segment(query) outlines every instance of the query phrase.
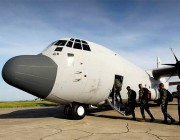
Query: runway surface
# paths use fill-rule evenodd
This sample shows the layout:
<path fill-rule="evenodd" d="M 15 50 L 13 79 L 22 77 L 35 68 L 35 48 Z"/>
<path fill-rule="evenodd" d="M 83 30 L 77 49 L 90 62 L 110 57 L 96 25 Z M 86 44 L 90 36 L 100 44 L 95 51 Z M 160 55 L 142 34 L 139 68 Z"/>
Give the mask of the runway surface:
<path fill-rule="evenodd" d="M 0 139 L 3 140 L 51 140 L 100 140 L 98 139 L 109 140 L 109 139 L 116 140 L 122 139 L 129 140 L 180 140 L 180 126 L 176 125 L 167 125 L 159 123 L 164 119 L 159 106 L 152 105 L 151 110 L 152 114 L 156 117 L 156 121 L 152 123 L 149 122 L 149 117 L 146 113 L 147 121 L 145 122 L 138 122 L 141 118 L 139 107 L 136 108 L 137 121 L 130 121 L 131 116 L 125 117 L 121 116 L 113 110 L 101 110 L 93 109 L 90 114 L 86 116 L 83 120 L 68 120 L 64 118 L 63 111 L 63 107 L 51 107 L 29 108 L 22 108 L 4 109 L 0 109 Z M 169 104 L 168 111 L 177 121 L 178 119 L 177 104 L 175 100 L 174 102 Z"/>

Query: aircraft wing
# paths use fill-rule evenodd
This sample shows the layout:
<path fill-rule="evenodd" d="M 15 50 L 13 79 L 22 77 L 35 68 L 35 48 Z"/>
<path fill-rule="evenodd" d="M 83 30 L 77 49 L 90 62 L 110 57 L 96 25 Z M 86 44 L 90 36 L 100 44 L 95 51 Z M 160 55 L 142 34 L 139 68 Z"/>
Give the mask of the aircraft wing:
<path fill-rule="evenodd" d="M 156 79 L 158 79 L 162 77 L 166 77 L 177 76 L 180 78 L 180 62 L 177 58 L 172 49 L 171 47 L 171 50 L 175 58 L 176 62 L 175 64 L 162 64 L 164 65 L 171 66 L 169 67 L 160 68 L 154 69 L 152 71 L 153 77 Z M 158 63 L 159 65 L 159 62 Z"/>
<path fill-rule="evenodd" d="M 179 74 L 178 71 L 176 67 L 163 67 L 165 68 L 160 68 L 154 69 L 152 70 L 153 76 L 155 79 L 158 79 L 162 77 L 167 77 L 176 76 L 180 76 L 180 72 Z"/>
<path fill-rule="evenodd" d="M 180 85 L 180 81 L 178 82 L 179 81 L 175 82 L 169 82 L 169 86 L 178 85 Z"/>

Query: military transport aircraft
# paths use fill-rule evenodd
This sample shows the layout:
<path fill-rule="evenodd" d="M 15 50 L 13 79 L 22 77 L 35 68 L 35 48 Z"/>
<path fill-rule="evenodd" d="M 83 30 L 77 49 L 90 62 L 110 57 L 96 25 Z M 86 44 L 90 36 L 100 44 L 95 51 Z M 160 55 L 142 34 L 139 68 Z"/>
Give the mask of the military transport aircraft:
<path fill-rule="evenodd" d="M 75 38 L 66 38 L 55 41 L 51 44 L 41 53 L 37 55 L 27 55 L 17 56 L 7 61 L 3 68 L 2 73 L 3 79 L 9 84 L 24 91 L 43 99 L 65 105 L 64 111 L 66 118 L 81 119 L 86 115 L 86 110 L 89 105 L 99 106 L 108 103 L 114 109 L 124 116 L 124 112 L 113 104 L 110 95 L 112 91 L 115 79 L 119 79 L 122 84 L 121 94 L 123 102 L 127 102 L 127 92 L 126 87 L 129 86 L 137 92 L 138 92 L 138 84 L 142 83 L 144 87 L 148 88 L 151 92 L 151 100 L 155 100 L 159 99 L 158 84 L 161 82 L 165 83 L 168 87 L 165 77 L 178 76 L 180 77 L 180 62 L 174 54 L 177 64 L 168 64 L 170 67 L 152 69 L 146 71 L 129 62 L 118 54 L 102 46 L 89 41 Z"/>

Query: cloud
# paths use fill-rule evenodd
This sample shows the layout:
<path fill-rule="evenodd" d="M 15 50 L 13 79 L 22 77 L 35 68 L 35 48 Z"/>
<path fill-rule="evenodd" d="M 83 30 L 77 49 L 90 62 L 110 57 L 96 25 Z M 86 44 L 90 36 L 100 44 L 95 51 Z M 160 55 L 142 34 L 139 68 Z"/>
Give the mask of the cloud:
<path fill-rule="evenodd" d="M 136 1 L 111 0 L 113 1 L 105 0 L 91 0 L 93 1 L 83 0 L 72 1 L 68 0 L 55 1 L 43 0 L 27 0 L 25 1 L 22 0 L 18 1 L 3 1 L 0 5 L 0 55 L 1 59 L 0 64 L 0 69 L 6 61 L 6 60 L 17 55 L 30 54 L 38 54 L 47 46 L 52 42 L 57 39 L 65 37 L 76 37 L 91 41 L 102 45 L 118 53 L 127 59 L 144 69 L 156 68 L 156 57 L 159 56 L 164 63 L 176 63 L 169 48 L 173 48 L 178 58 L 180 59 L 179 53 L 180 51 L 180 21 L 179 16 L 180 10 L 179 6 L 180 2 L 176 1 L 158 1 L 154 0 L 150 1 L 134 0 Z M 3 85 L 4 93 L 6 90 Z"/>
<path fill-rule="evenodd" d="M 120 50 L 115 50 L 121 55 L 130 61 L 137 65 L 146 70 L 147 69 L 151 69 L 156 68 L 157 61 L 157 57 L 159 56 L 162 62 L 162 64 L 165 63 L 171 63 L 175 64 L 176 62 L 172 53 L 169 47 L 165 46 L 151 46 L 153 47 L 148 47 L 150 48 L 146 50 L 142 49 L 137 49 L 132 51 Z M 173 49 L 175 52 L 179 52 L 180 50 L 180 48 L 177 47 Z M 180 57 L 179 54 L 176 53 L 176 55 L 179 59 L 180 61 Z"/>

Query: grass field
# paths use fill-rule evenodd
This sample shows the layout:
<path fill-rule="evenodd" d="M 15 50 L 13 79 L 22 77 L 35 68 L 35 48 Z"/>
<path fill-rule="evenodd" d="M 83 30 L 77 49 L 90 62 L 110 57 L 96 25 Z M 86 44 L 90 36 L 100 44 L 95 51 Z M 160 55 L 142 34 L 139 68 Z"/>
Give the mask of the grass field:
<path fill-rule="evenodd" d="M 57 106 L 57 104 L 52 102 L 46 101 L 16 101 L 14 102 L 0 102 L 0 108 L 9 108 L 24 107 L 38 107 L 53 106 Z"/>

